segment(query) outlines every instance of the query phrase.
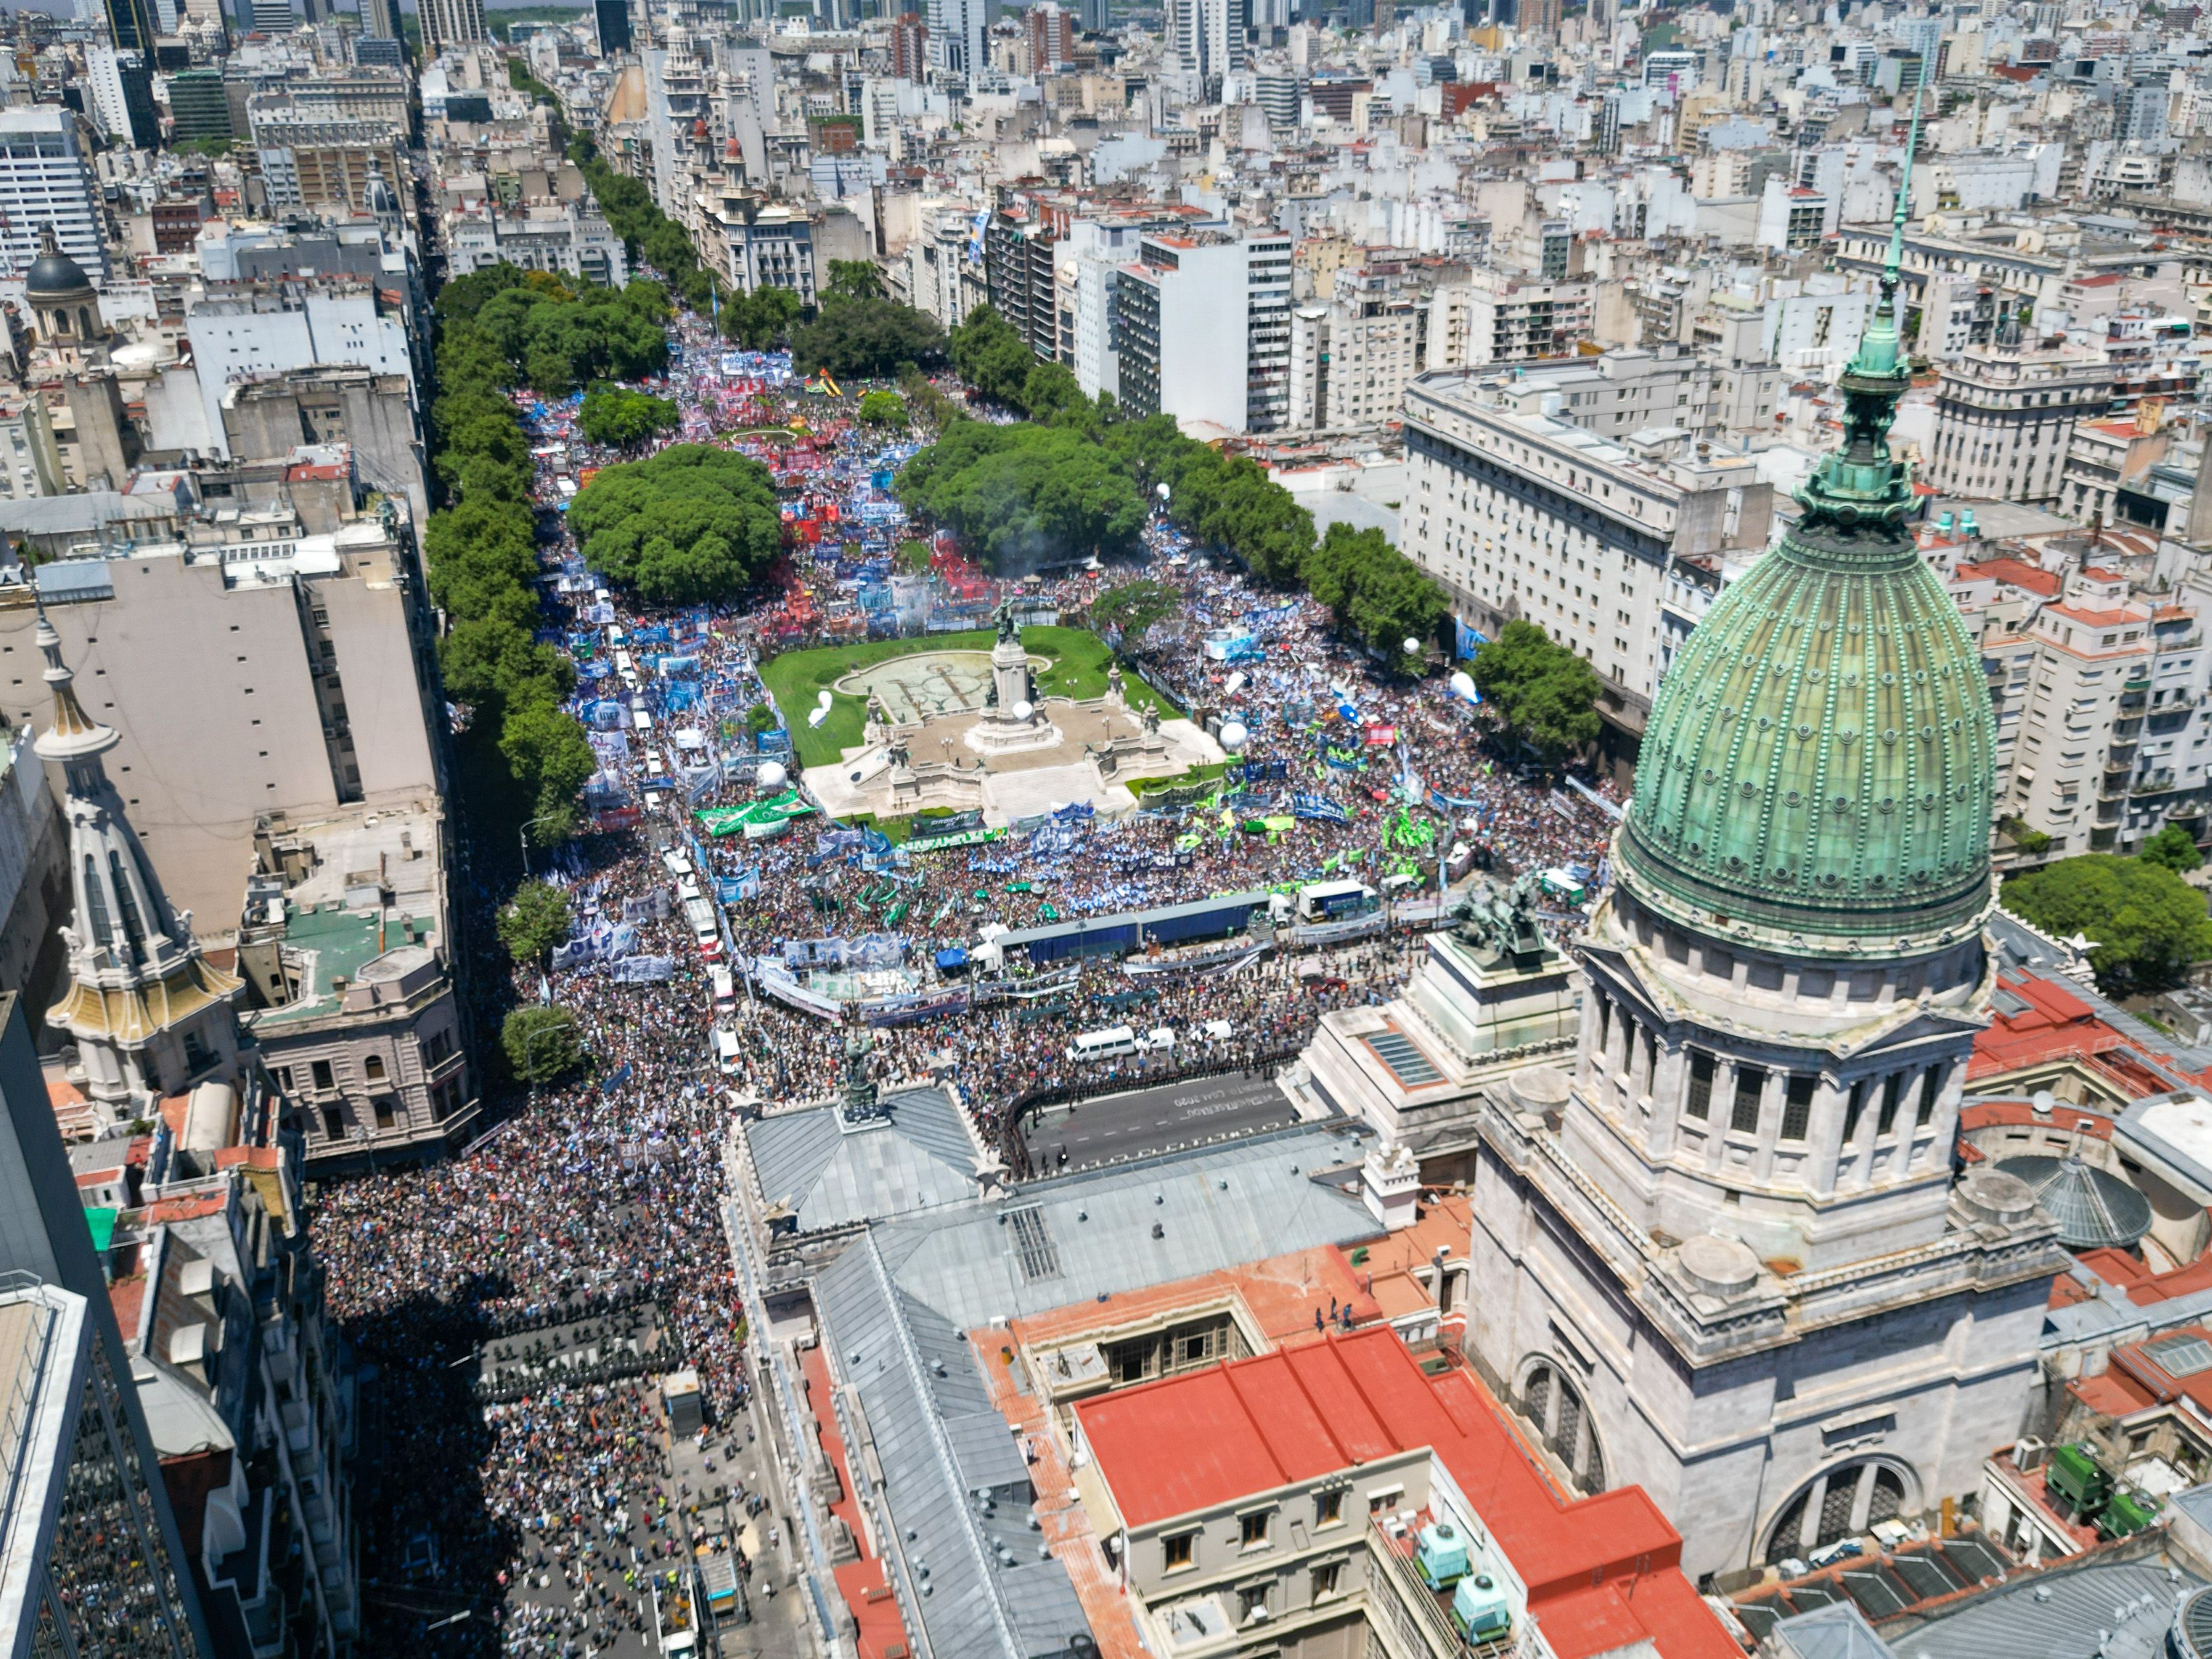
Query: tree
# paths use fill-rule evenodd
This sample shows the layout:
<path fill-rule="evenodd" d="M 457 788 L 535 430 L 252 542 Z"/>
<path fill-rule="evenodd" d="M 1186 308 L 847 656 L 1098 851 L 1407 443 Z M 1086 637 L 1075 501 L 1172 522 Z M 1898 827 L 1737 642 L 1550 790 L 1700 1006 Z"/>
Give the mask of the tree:
<path fill-rule="evenodd" d="M 1571 649 L 1553 642 L 1540 626 L 1523 619 L 1508 623 L 1498 638 L 1480 648 L 1469 672 L 1478 689 L 1509 728 L 1548 758 L 1556 760 L 1597 738 L 1601 723 L 1595 707 L 1601 685 L 1589 665 Z"/>
<path fill-rule="evenodd" d="M 893 379 L 908 370 L 941 356 L 945 339 L 935 319 L 915 309 L 879 298 L 826 297 L 814 322 L 790 329 L 794 368 L 807 374 L 823 369 L 840 378 Z"/>
<path fill-rule="evenodd" d="M 501 726 L 498 747 L 513 775 L 520 805 L 527 808 L 530 838 L 540 845 L 554 844 L 575 832 L 580 789 L 597 769 L 597 759 L 580 723 L 554 702 L 532 700 L 509 708 Z"/>
<path fill-rule="evenodd" d="M 995 402 L 1019 409 L 1029 374 L 1036 360 L 1020 335 L 988 304 L 976 307 L 947 339 L 947 353 L 957 373 L 969 385 Z"/>
<path fill-rule="evenodd" d="M 572 1012 L 556 1006 L 526 1006 L 510 1011 L 501 1026 L 501 1045 L 515 1076 L 534 1085 L 554 1080 L 578 1067 L 583 1058 L 580 1028 Z"/>
<path fill-rule="evenodd" d="M 871 259 L 848 260 L 834 259 L 830 262 L 828 283 L 823 291 L 824 297 L 830 295 L 853 299 L 878 299 L 883 297 L 883 276 L 880 268 Z"/>
<path fill-rule="evenodd" d="M 859 407 L 859 419 L 865 424 L 886 426 L 902 430 L 908 426 L 908 419 L 906 402 L 898 393 L 878 390 L 866 392 L 861 398 Z"/>
<path fill-rule="evenodd" d="M 497 914 L 497 929 L 501 940 L 516 963 L 542 963 L 547 953 L 570 937 L 573 915 L 567 896 L 560 889 L 543 881 L 529 881 L 518 887 L 508 904 Z"/>
<path fill-rule="evenodd" d="M 2105 854 L 2087 854 L 2065 860 L 2006 881 L 2000 894 L 2003 906 L 2044 931 L 2061 939 L 2083 933 L 2093 942 L 2088 957 L 2100 988 L 2113 997 L 2159 989 L 2185 981 L 2191 964 L 2212 955 L 2212 915 L 2208 915 L 2206 896 L 2161 863 Z"/>
<path fill-rule="evenodd" d="M 896 488 L 908 509 L 953 529 L 1001 574 L 1024 570 L 1041 562 L 1090 554 L 1104 559 L 1134 552 L 1144 525 L 1145 506 L 1129 477 L 1102 448 L 1073 430 L 1024 424 L 1002 426 L 961 419 L 901 471 Z"/>
<path fill-rule="evenodd" d="M 748 295 L 732 296 L 722 304 L 721 328 L 724 334 L 750 350 L 771 349 L 781 340 L 799 316 L 803 308 L 797 295 L 782 288 L 763 287 Z"/>
<path fill-rule="evenodd" d="M 1103 633 L 1110 629 L 1118 629 L 1124 650 L 1133 647 L 1153 625 L 1180 610 L 1182 601 L 1180 592 L 1170 585 L 1150 580 L 1139 580 L 1118 585 L 1092 601 L 1088 610 L 1093 629 Z"/>
<path fill-rule="evenodd" d="M 647 459 L 604 469 L 573 501 L 568 520 L 591 568 L 658 602 L 684 604 L 726 598 L 750 585 L 775 559 L 781 544 L 781 509 L 767 471 L 753 460 L 711 446 L 678 444 Z"/>
<path fill-rule="evenodd" d="M 656 432 L 671 429 L 678 424 L 680 415 L 674 401 L 611 385 L 599 384 L 586 392 L 579 414 L 580 424 L 585 437 L 592 443 L 624 448 L 639 442 Z"/>
<path fill-rule="evenodd" d="M 2160 866 L 2179 874 L 2185 874 L 2200 867 L 2203 862 L 2203 855 L 2191 837 L 2179 825 L 2169 823 L 2145 842 L 2138 855 L 2144 861 Z"/>

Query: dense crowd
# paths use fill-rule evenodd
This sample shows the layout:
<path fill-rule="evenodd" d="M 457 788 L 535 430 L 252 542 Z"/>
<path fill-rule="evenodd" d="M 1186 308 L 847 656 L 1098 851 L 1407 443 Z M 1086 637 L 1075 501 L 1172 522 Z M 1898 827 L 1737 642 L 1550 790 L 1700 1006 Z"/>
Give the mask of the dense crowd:
<path fill-rule="evenodd" d="M 927 983 L 937 949 L 973 945 L 984 921 L 1024 924 L 1351 875 L 1378 886 L 1393 872 L 1433 893 L 1448 852 L 1503 870 L 1600 866 L 1609 822 L 1509 761 L 1468 704 L 1436 682 L 1391 679 L 1334 641 L 1317 606 L 1256 592 L 1154 526 L 1147 574 L 1180 589 L 1182 609 L 1141 642 L 1146 675 L 1186 706 L 1233 715 L 1248 726 L 1249 775 L 1280 774 L 1219 801 L 931 853 L 821 851 L 818 817 L 768 843 L 719 843 L 696 835 L 679 789 L 641 818 L 537 855 L 538 874 L 565 886 L 580 916 L 628 917 L 637 956 L 664 958 L 669 978 L 628 983 L 603 959 L 560 973 L 489 957 L 471 963 L 478 986 L 506 981 L 487 1006 L 550 1000 L 575 1014 L 590 1063 L 583 1074 L 540 1090 L 463 1157 L 334 1185 L 320 1193 L 313 1224 L 334 1311 L 379 1374 L 378 1545 L 438 1583 L 495 1601 L 439 1636 L 453 1649 L 522 1654 L 596 1653 L 638 1633 L 639 1586 L 672 1543 L 667 1511 L 702 1495 L 670 1490 L 665 1431 L 651 1390 L 634 1382 L 561 1389 L 487 1409 L 469 1394 L 467 1358 L 483 1340 L 647 1297 L 658 1303 L 703 1383 L 710 1434 L 726 1434 L 746 1388 L 741 1322 L 723 1223 L 722 1144 L 734 1091 L 778 1102 L 828 1092 L 844 1034 L 832 1023 L 742 986 L 732 1006 L 714 1007 L 711 975 L 679 911 L 657 902 L 672 885 L 666 854 L 690 850 L 747 891 L 726 909 L 732 961 L 776 957 L 786 939 L 895 931 L 905 942 L 905 981 Z M 986 1139 L 1004 1139 L 1009 1104 L 1072 1079 L 1071 1038 L 1103 1023 L 1175 1028 L 1174 1049 L 1121 1059 L 1090 1075 L 1120 1081 L 1194 1066 L 1257 1065 L 1299 1046 L 1324 1008 L 1392 995 L 1415 956 L 1404 934 L 1370 938 L 1316 960 L 1275 957 L 1147 983 L 1097 961 L 1033 994 L 878 1032 L 871 1064 L 880 1084 L 933 1077 L 956 1085 Z M 771 373 L 732 395 L 714 370 L 719 347 L 687 322 L 665 386 L 684 407 L 686 439 L 821 407 Z M 743 606 L 716 612 L 684 647 L 702 684 L 760 696 L 761 617 Z M 551 528 L 548 611 L 571 641 L 655 621 L 577 582 L 574 541 Z M 866 492 L 883 440 L 842 422 L 830 427 L 854 464 L 817 470 L 812 490 Z M 526 408 L 542 454 L 559 446 L 574 471 L 608 462 L 576 433 L 573 410 Z M 1024 600 L 1073 614 L 1122 573 L 1078 572 L 1024 589 Z M 1289 831 L 1247 832 L 1291 792 L 1326 793 L 1344 819 L 1299 818 Z M 1207 658 L 1206 634 L 1248 626 L 1263 653 L 1238 668 Z M 852 589 L 849 554 L 824 547 L 802 574 L 825 595 Z M 630 801 L 646 798 L 635 744 L 609 763 Z M 736 1060 L 718 1073 L 708 1039 L 718 1022 L 737 1036 Z M 720 720 L 716 741 L 744 749 L 743 721 Z M 540 498 L 550 508 L 564 496 L 549 467 Z M 502 896 L 485 889 L 466 896 L 486 914 Z M 614 690 L 587 680 L 578 707 Z"/>

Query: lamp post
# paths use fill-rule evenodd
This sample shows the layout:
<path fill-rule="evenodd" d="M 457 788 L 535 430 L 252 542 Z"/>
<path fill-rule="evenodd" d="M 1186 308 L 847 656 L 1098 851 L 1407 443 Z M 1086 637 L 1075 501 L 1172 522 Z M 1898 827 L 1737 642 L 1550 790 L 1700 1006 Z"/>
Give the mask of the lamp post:
<path fill-rule="evenodd" d="M 558 821 L 560 814 L 544 814 L 528 820 L 518 830 L 526 878 L 531 874 L 529 830 L 541 823 Z"/>

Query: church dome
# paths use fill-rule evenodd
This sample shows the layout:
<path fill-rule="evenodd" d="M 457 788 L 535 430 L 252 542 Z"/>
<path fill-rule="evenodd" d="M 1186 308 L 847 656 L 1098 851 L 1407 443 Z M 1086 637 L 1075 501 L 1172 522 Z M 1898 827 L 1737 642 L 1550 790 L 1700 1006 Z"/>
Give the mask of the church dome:
<path fill-rule="evenodd" d="M 1976 930 L 1993 901 L 1989 845 L 1995 775 L 1995 731 L 1981 656 L 1942 581 L 1922 557 L 1907 520 L 1916 507 L 1905 465 L 1891 459 L 1886 434 L 1910 374 L 1898 331 L 1893 263 L 1879 309 L 1844 378 L 1845 439 L 1797 495 L 1803 512 L 1794 532 L 1723 592 L 1672 661 L 1647 725 L 1620 848 L 1624 884 L 1646 906 L 1689 928 L 1730 936 L 1797 956 L 1832 954 L 1875 960 L 1923 953 Z"/>
<path fill-rule="evenodd" d="M 95 289 L 82 266 L 51 244 L 31 265 L 26 277 L 26 297 L 34 307 L 69 304 L 94 295 Z"/>

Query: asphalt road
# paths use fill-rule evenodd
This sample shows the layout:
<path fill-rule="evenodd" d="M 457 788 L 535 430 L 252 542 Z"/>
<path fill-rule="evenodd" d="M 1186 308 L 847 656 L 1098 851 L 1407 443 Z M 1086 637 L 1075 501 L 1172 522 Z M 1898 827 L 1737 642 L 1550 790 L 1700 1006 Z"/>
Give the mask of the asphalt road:
<path fill-rule="evenodd" d="M 1050 1108 L 1026 1130 L 1024 1139 L 1038 1175 L 1072 1172 L 1118 1158 L 1156 1153 L 1198 1142 L 1285 1125 L 1295 1117 L 1291 1106 L 1273 1079 L 1231 1073 L 1084 1100 L 1076 1105 Z"/>

